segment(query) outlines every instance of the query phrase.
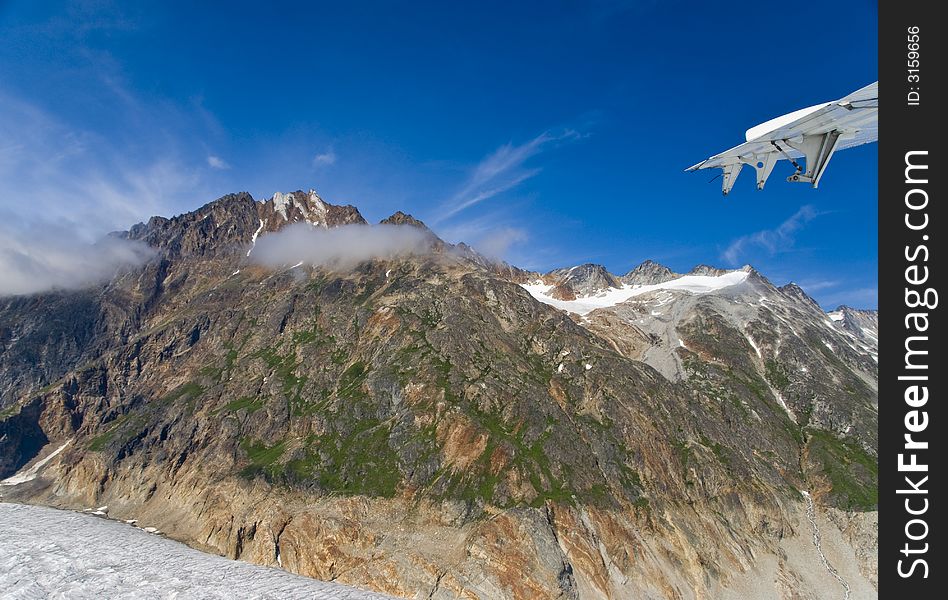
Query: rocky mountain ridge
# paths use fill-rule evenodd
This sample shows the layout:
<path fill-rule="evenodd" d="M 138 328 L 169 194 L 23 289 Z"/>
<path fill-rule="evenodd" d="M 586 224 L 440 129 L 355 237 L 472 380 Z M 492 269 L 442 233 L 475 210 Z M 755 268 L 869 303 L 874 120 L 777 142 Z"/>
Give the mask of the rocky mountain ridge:
<path fill-rule="evenodd" d="M 411 598 L 666 598 L 735 597 L 759 579 L 773 597 L 827 597 L 802 489 L 816 501 L 824 545 L 853 589 L 872 594 L 875 557 L 864 551 L 876 500 L 875 367 L 868 344 L 790 287 L 777 288 L 753 270 L 729 272 L 703 267 L 681 277 L 652 262 L 618 278 L 593 265 L 542 276 L 487 260 L 465 245 L 447 245 L 411 216 L 398 212 L 384 222 L 430 232 L 425 251 L 403 258 L 370 260 L 342 272 L 302 264 L 268 269 L 254 262 L 253 249 L 261 237 L 302 221 L 319 228 L 366 224 L 356 208 L 330 205 L 314 193 L 292 192 L 259 203 L 247 194 L 228 195 L 186 215 L 136 225 L 120 236 L 152 246 L 154 258 L 95 289 L 0 300 L 0 367 L 6 376 L 0 399 L 0 477 L 19 477 L 0 491 L 7 498 L 65 507 L 110 506 L 110 514 L 149 523 L 200 549 Z M 569 309 L 592 298 L 600 303 L 580 313 Z"/>
<path fill-rule="evenodd" d="M 843 305 L 828 314 L 834 325 L 852 335 L 859 340 L 867 351 L 871 352 L 877 361 L 878 351 L 878 310 L 856 309 Z"/>

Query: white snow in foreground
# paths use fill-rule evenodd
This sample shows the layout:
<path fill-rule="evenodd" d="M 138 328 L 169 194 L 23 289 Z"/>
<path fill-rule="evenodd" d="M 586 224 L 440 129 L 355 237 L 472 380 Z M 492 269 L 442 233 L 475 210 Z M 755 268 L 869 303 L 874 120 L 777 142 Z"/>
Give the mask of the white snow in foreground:
<path fill-rule="evenodd" d="M 553 286 L 549 286 L 539 281 L 529 284 L 521 284 L 531 295 L 539 301 L 576 314 L 584 315 L 596 309 L 613 306 L 637 296 L 658 290 L 668 290 L 686 292 L 694 294 L 706 294 L 744 282 L 748 276 L 747 271 L 733 271 L 720 276 L 686 275 L 660 284 L 631 286 L 627 284 L 620 288 L 611 288 L 594 296 L 583 297 L 568 301 L 555 299 L 549 295 Z"/>
<path fill-rule="evenodd" d="M 61 598 L 78 599 L 125 598 L 129 599 L 176 598 L 231 599 L 383 600 L 390 597 L 337 584 L 318 581 L 273 568 L 263 567 L 200 552 L 168 539 L 148 534 L 126 524 L 80 513 L 27 505 L 0 503 L 0 596 L 6 599 Z"/>
<path fill-rule="evenodd" d="M 48 463 L 65 449 L 71 442 L 72 442 L 71 438 L 47 456 L 30 467 L 19 472 L 1 481 L 0 485 L 16 485 L 30 481 L 36 478 L 40 470 Z"/>
<path fill-rule="evenodd" d="M 845 317 L 841 311 L 833 311 L 826 314 L 831 320 L 835 322 L 842 321 Z"/>

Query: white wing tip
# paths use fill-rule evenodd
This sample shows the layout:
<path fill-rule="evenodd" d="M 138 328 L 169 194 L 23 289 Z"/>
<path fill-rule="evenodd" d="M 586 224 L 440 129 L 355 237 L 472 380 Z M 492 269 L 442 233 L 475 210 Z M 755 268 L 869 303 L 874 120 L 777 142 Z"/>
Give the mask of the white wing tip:
<path fill-rule="evenodd" d="M 707 159 L 700 162 L 685 169 L 685 172 L 689 172 L 701 169 L 708 161 Z"/>

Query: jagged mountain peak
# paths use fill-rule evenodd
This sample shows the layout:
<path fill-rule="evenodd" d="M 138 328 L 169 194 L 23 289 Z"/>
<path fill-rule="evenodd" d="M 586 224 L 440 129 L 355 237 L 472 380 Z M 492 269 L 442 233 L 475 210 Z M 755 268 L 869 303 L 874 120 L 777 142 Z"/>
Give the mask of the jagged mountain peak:
<path fill-rule="evenodd" d="M 833 312 L 844 313 L 842 314 L 851 313 L 865 315 L 878 315 L 878 309 L 862 309 L 851 307 L 847 305 L 839 305 Z"/>
<path fill-rule="evenodd" d="M 593 295 L 612 288 L 622 288 L 622 282 L 602 265 L 591 263 L 585 263 L 574 267 L 556 269 L 546 274 L 543 279 L 554 287 L 554 297 L 566 300 Z"/>
<path fill-rule="evenodd" d="M 666 282 L 679 276 L 666 266 L 649 259 L 647 259 L 640 264 L 625 275 L 620 279 L 625 283 L 631 285 L 651 285 Z"/>
<path fill-rule="evenodd" d="M 211 255 L 236 252 L 254 242 L 259 235 L 277 231 L 292 223 L 305 222 L 317 227 L 329 228 L 349 224 L 367 224 L 356 207 L 349 205 L 335 205 L 325 201 L 313 190 L 306 192 L 298 190 L 290 193 L 278 192 L 265 201 L 256 201 L 249 192 L 227 194 L 192 211 L 172 217 L 153 216 L 145 223 L 138 223 L 125 232 L 119 232 L 116 236 L 142 241 L 154 248 L 167 251 L 170 255 L 187 254 Z"/>
<path fill-rule="evenodd" d="M 737 270 L 748 273 L 747 279 L 752 282 L 755 282 L 763 285 L 769 289 L 777 289 L 777 287 L 764 275 L 751 265 L 745 265 Z"/>
<path fill-rule="evenodd" d="M 570 267 L 555 269 L 548 274 L 555 275 L 564 277 L 579 278 L 595 275 L 605 277 L 614 277 L 603 265 L 595 263 L 584 263 Z"/>
<path fill-rule="evenodd" d="M 878 311 L 870 309 L 855 309 L 845 305 L 841 305 L 827 314 L 834 326 L 854 336 L 864 348 L 876 356 L 878 352 Z"/>
<path fill-rule="evenodd" d="M 196 254 L 204 256 L 214 255 L 220 252 L 228 252 L 245 244 L 250 238 L 258 225 L 258 210 L 260 205 L 247 191 L 223 196 L 192 211 L 171 217 L 153 216 L 145 223 L 138 223 L 125 232 L 118 233 L 118 237 L 141 241 L 154 248 L 165 251 L 171 256 Z"/>
<path fill-rule="evenodd" d="M 380 221 L 380 224 L 399 225 L 405 225 L 417 227 L 430 232 L 430 228 L 422 221 L 409 214 L 399 210 L 388 217 Z"/>
<path fill-rule="evenodd" d="M 486 265 L 490 262 L 485 258 L 479 255 L 472 249 L 464 250 L 447 243 L 443 240 L 422 221 L 409 214 L 399 210 L 378 223 L 382 225 L 416 228 L 423 233 L 431 250 L 439 253 L 454 247 L 458 254 L 463 255 L 481 265 Z"/>
<path fill-rule="evenodd" d="M 357 208 L 351 205 L 334 205 L 323 200 L 316 191 L 311 189 L 307 193 L 300 190 L 288 193 L 277 192 L 268 200 L 260 204 L 260 218 L 268 220 L 277 228 L 285 223 L 300 222 L 307 222 L 315 226 L 327 228 L 347 224 L 367 224 Z"/>
<path fill-rule="evenodd" d="M 793 282 L 790 282 L 777 288 L 782 293 L 791 298 L 803 301 L 817 308 L 821 311 L 817 302 L 803 290 L 800 286 Z"/>
<path fill-rule="evenodd" d="M 157 215 L 150 217 L 147 223 L 140 222 L 132 226 L 124 236 L 133 239 L 146 239 L 151 232 L 171 224 L 180 224 L 190 222 L 202 221 L 212 217 L 219 221 L 224 220 L 228 216 L 252 211 L 257 203 L 247 191 L 227 194 L 202 206 L 195 210 L 170 217 L 166 217 Z"/>

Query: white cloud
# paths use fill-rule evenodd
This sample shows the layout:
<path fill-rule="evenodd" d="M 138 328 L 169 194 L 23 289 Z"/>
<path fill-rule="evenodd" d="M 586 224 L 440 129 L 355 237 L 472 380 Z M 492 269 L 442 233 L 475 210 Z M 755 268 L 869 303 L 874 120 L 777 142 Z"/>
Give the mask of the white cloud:
<path fill-rule="evenodd" d="M 585 137 L 575 130 L 568 129 L 555 135 L 547 131 L 520 145 L 505 144 L 481 160 L 472 171 L 467 180 L 451 198 L 443 204 L 441 214 L 436 218 L 435 223 L 446 220 L 466 209 L 513 188 L 540 172 L 540 168 L 526 168 L 525 164 L 527 160 L 541 152 L 552 144 Z"/>
<path fill-rule="evenodd" d="M 792 248 L 795 242 L 796 233 L 810 221 L 820 215 L 811 205 L 805 205 L 775 229 L 764 230 L 740 237 L 732 241 L 720 256 L 730 265 L 740 264 L 743 258 L 751 252 L 762 249 L 770 255 L 786 251 Z"/>
<path fill-rule="evenodd" d="M 207 162 L 210 167 L 216 169 L 222 170 L 226 170 L 231 168 L 230 164 L 229 164 L 221 158 L 212 154 L 207 157 Z"/>
<path fill-rule="evenodd" d="M 307 223 L 294 223 L 277 232 L 268 234 L 257 240 L 251 258 L 257 263 L 273 268 L 285 267 L 301 263 L 338 269 L 349 269 L 364 261 L 378 259 L 390 259 L 427 252 L 430 241 L 427 233 L 418 228 L 407 226 L 379 225 L 346 225 L 329 229 L 316 228 Z"/>
<path fill-rule="evenodd" d="M 124 267 L 140 265 L 153 254 L 153 250 L 141 242 L 108 237 L 92 243 L 82 237 L 75 229 L 64 224 L 41 222 L 24 224 L 5 219 L 0 226 L 0 296 L 30 294 L 63 289 L 77 289 L 107 280 Z"/>
<path fill-rule="evenodd" d="M 313 167 L 328 166 L 334 164 L 336 161 L 336 155 L 334 150 L 330 149 L 326 151 L 315 155 L 312 161 Z"/>
<path fill-rule="evenodd" d="M 514 227 L 503 227 L 489 233 L 476 242 L 476 246 L 477 250 L 486 255 L 493 258 L 503 258 L 507 257 L 509 251 L 512 246 L 526 241 L 530 238 L 525 229 Z"/>
<path fill-rule="evenodd" d="M 495 259 L 509 259 L 510 249 L 528 240 L 530 236 L 527 230 L 517 225 L 508 225 L 515 219 L 503 211 L 489 214 L 473 219 L 468 219 L 440 229 L 438 232 L 443 238 L 452 243 L 463 242 L 473 247 L 482 254 Z"/>

